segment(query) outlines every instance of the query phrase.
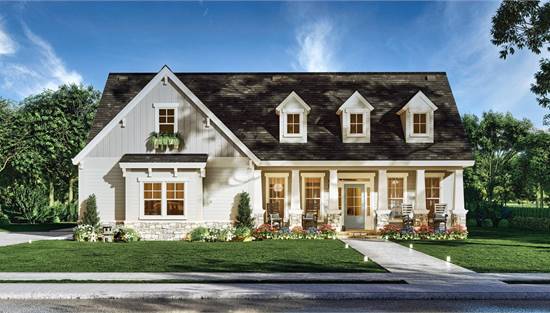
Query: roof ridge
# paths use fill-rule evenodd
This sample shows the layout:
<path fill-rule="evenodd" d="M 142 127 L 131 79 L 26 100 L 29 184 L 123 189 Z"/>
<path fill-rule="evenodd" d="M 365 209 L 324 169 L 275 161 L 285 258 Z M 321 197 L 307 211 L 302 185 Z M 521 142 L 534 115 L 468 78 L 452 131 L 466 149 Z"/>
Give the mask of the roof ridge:
<path fill-rule="evenodd" d="M 252 72 L 247 72 L 174 72 L 174 74 L 179 75 L 424 75 L 428 74 L 435 75 L 447 75 L 447 73 L 443 71 L 414 71 L 408 72 L 404 71 L 388 72 L 378 72 L 374 71 L 370 72 L 361 71 L 357 72 L 350 71 L 338 72 Z M 157 74 L 157 72 L 109 72 L 109 75 L 153 75 Z"/>

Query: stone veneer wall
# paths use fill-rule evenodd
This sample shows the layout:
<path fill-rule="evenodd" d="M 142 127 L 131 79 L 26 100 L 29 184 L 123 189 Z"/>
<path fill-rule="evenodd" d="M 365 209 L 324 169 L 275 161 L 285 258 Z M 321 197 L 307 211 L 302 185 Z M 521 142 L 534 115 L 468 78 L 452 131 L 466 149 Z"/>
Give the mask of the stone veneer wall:
<path fill-rule="evenodd" d="M 194 229 L 200 226 L 212 228 L 219 228 L 231 226 L 231 222 L 192 222 L 182 221 L 178 222 L 170 221 L 143 221 L 141 222 L 125 222 L 124 225 L 132 228 L 139 232 L 143 240 L 182 240 L 186 238 L 186 235 Z"/>

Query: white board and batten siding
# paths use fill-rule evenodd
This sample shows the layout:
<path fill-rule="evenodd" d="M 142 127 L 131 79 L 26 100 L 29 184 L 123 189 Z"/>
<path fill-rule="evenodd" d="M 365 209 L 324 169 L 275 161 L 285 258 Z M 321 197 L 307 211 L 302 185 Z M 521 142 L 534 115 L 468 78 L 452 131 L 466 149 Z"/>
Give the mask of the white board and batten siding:
<path fill-rule="evenodd" d="M 123 155 L 129 153 L 149 153 L 147 141 L 151 133 L 155 131 L 156 120 L 154 103 L 177 103 L 178 131 L 183 140 L 183 147 L 177 153 L 203 153 L 209 156 L 205 178 L 201 178 L 203 186 L 200 196 L 192 187 L 189 192 L 193 200 L 188 203 L 189 220 L 220 221 L 229 221 L 236 213 L 236 195 L 243 191 L 251 192 L 253 171 L 248 166 L 248 159 L 227 140 L 213 124 L 207 127 L 205 117 L 194 105 L 171 84 L 165 85 L 159 82 L 124 118 L 124 128 L 121 122 L 112 129 L 90 152 L 82 161 L 79 170 L 79 200 L 81 204 L 91 193 L 96 195 L 101 222 L 127 221 L 136 219 L 140 212 L 140 197 L 136 174 L 128 171 L 126 180 L 122 175 L 118 162 Z M 128 185 L 127 180 L 133 180 Z"/>

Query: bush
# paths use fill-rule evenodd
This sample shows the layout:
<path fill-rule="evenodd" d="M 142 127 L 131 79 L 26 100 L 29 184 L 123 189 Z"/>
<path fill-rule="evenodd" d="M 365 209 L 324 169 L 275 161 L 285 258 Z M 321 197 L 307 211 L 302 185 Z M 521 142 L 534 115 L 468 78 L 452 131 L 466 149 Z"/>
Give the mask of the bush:
<path fill-rule="evenodd" d="M 125 242 L 125 243 L 138 241 L 142 239 L 140 235 L 137 231 L 132 228 L 128 227 L 117 227 L 113 232 L 113 240 L 116 242 Z"/>
<path fill-rule="evenodd" d="M 3 225 L 10 224 L 10 220 L 9 220 L 8 216 L 1 211 L 0 212 L 0 225 Z"/>
<path fill-rule="evenodd" d="M 498 224 L 498 228 L 508 228 L 510 226 L 510 222 L 506 219 L 501 219 Z"/>
<path fill-rule="evenodd" d="M 474 227 L 478 226 L 477 220 L 473 218 L 469 218 L 471 219 L 467 219 L 466 223 L 467 227 Z"/>
<path fill-rule="evenodd" d="M 483 227 L 490 228 L 488 227 L 493 227 L 493 223 L 491 219 L 487 218 L 485 219 L 483 219 L 482 224 L 481 226 Z"/>
<path fill-rule="evenodd" d="M 76 201 L 70 201 L 72 202 L 60 203 L 59 202 L 59 206 L 56 211 L 58 212 L 57 215 L 62 222 L 76 222 L 78 219 L 78 202 Z"/>
<path fill-rule="evenodd" d="M 189 233 L 189 237 L 190 241 L 206 241 L 207 238 L 209 234 L 209 229 L 205 227 L 198 227 L 194 229 Z"/>
<path fill-rule="evenodd" d="M 243 227 L 254 228 L 254 218 L 251 216 L 252 214 L 250 206 L 250 195 L 246 192 L 242 192 L 239 198 L 238 213 L 236 219 L 235 227 Z"/>
<path fill-rule="evenodd" d="M 237 227 L 234 232 L 234 236 L 235 236 L 237 240 L 244 240 L 247 238 L 251 237 L 252 233 L 252 231 L 250 228 L 246 227 Z"/>
<path fill-rule="evenodd" d="M 205 239 L 208 242 L 225 242 L 233 240 L 234 236 L 234 234 L 233 229 L 229 228 L 209 228 L 208 230 L 208 234 Z"/>
<path fill-rule="evenodd" d="M 512 218 L 510 222 L 510 226 L 514 228 L 534 230 L 541 231 L 550 231 L 550 218 L 545 218 L 527 217 L 517 216 Z"/>
<path fill-rule="evenodd" d="M 458 226 L 451 227 L 444 232 L 440 231 L 435 231 L 432 227 L 426 226 L 415 227 L 411 230 L 406 230 L 397 225 L 387 224 L 383 229 L 379 230 L 379 233 L 383 239 L 392 240 L 462 240 L 467 239 L 468 233 L 465 228 Z"/>
<path fill-rule="evenodd" d="M 97 209 L 96 198 L 94 194 L 91 194 L 86 201 L 86 209 L 83 215 L 82 222 L 82 224 L 87 225 L 91 225 L 95 227 L 99 225 L 100 221 L 99 216 Z"/>
<path fill-rule="evenodd" d="M 14 187 L 12 191 L 12 196 L 10 205 L 11 209 L 6 211 L 12 222 L 25 223 L 32 223 L 30 224 L 51 222 L 53 220 L 54 216 L 48 206 L 46 193 L 43 187 L 36 185 L 34 186 L 30 184 L 19 184 Z"/>
<path fill-rule="evenodd" d="M 97 228 L 90 225 L 77 225 L 73 230 L 73 238 L 75 241 L 84 242 L 82 241 L 94 242 L 98 240 L 99 236 L 99 232 Z"/>

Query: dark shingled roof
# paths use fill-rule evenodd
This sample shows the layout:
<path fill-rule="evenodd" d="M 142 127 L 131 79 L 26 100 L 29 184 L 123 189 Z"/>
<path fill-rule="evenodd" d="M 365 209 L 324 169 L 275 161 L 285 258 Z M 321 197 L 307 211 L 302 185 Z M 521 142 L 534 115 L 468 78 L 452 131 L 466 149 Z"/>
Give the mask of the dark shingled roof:
<path fill-rule="evenodd" d="M 204 163 L 207 161 L 208 155 L 206 154 L 155 154 L 149 153 L 151 154 L 127 154 L 123 155 L 119 162 L 122 163 L 184 163 L 191 162 Z"/>
<path fill-rule="evenodd" d="M 176 73 L 177 77 L 261 160 L 473 160 L 472 154 L 446 74 L 439 72 L 418 73 Z M 154 77 L 156 73 L 112 73 L 108 77 L 101 101 L 89 136 L 90 140 Z M 399 116 L 395 113 L 406 104 L 420 90 L 439 108 L 435 113 L 435 143 L 406 143 Z M 357 90 L 375 107 L 371 114 L 371 143 L 342 143 L 340 120 L 335 111 Z M 279 124 L 275 109 L 293 90 L 312 108 L 308 118 L 308 143 L 279 143 Z"/>

